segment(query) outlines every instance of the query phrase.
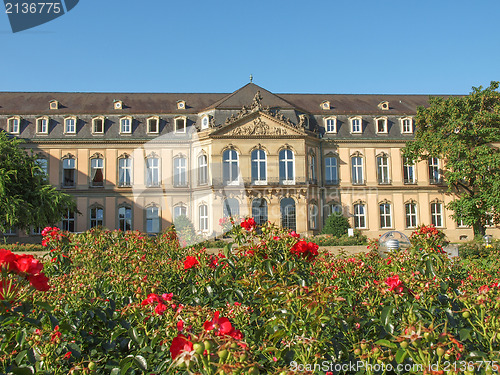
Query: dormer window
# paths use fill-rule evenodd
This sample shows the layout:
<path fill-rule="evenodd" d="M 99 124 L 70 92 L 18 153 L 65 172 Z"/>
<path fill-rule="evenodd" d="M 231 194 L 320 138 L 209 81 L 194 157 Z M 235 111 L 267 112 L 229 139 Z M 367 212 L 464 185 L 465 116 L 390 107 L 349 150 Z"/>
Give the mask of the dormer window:
<path fill-rule="evenodd" d="M 351 125 L 351 133 L 356 134 L 361 134 L 362 132 L 362 121 L 361 117 L 354 117 L 350 119 Z"/>
<path fill-rule="evenodd" d="M 175 133 L 186 133 L 186 118 L 182 117 L 183 118 L 176 118 L 175 121 Z"/>
<path fill-rule="evenodd" d="M 36 133 L 39 134 L 48 134 L 49 118 L 47 117 L 41 117 L 36 120 Z"/>
<path fill-rule="evenodd" d="M 76 134 L 76 123 L 77 121 L 75 117 L 69 117 L 64 120 L 64 133 L 67 134 Z"/>
<path fill-rule="evenodd" d="M 152 134 L 158 134 L 159 132 L 159 118 L 158 116 L 154 116 L 147 119 L 147 133 Z"/>
<path fill-rule="evenodd" d="M 382 102 L 378 104 L 378 108 L 382 110 L 389 110 L 389 102 L 387 101 L 382 101 Z"/>
<path fill-rule="evenodd" d="M 376 132 L 379 134 L 383 134 L 387 133 L 387 118 L 383 117 L 385 118 L 377 118 L 376 121 Z"/>
<path fill-rule="evenodd" d="M 113 105 L 115 110 L 119 110 L 123 109 L 123 101 L 119 100 L 114 100 Z"/>
<path fill-rule="evenodd" d="M 120 119 L 120 133 L 123 134 L 131 134 L 132 132 L 132 118 L 128 116 Z"/>
<path fill-rule="evenodd" d="M 202 131 L 203 129 L 207 129 L 209 128 L 209 124 L 210 120 L 208 115 L 206 115 L 202 117 L 201 123 L 201 127 Z"/>
<path fill-rule="evenodd" d="M 51 110 L 55 110 L 59 109 L 59 102 L 56 100 L 51 100 L 49 103 L 49 109 Z"/>
<path fill-rule="evenodd" d="M 413 132 L 413 123 L 412 118 L 403 118 L 401 119 L 402 133 L 405 134 L 412 134 Z"/>
<path fill-rule="evenodd" d="M 92 120 L 92 133 L 95 134 L 104 134 L 104 130 L 105 118 L 103 117 L 97 117 Z"/>
<path fill-rule="evenodd" d="M 327 133 L 337 133 L 337 119 L 334 117 L 329 117 L 325 119 L 325 128 Z"/>
<path fill-rule="evenodd" d="M 12 117 L 7 120 L 8 126 L 7 131 L 12 134 L 19 134 L 20 132 L 20 126 L 21 120 L 19 116 L 15 116 L 13 117 Z"/>
<path fill-rule="evenodd" d="M 179 109 L 184 110 L 186 107 L 186 102 L 184 100 L 181 100 L 177 101 L 177 109 Z"/>
<path fill-rule="evenodd" d="M 321 108 L 324 110 L 329 110 L 331 109 L 330 105 L 330 101 L 323 101 L 321 104 Z"/>

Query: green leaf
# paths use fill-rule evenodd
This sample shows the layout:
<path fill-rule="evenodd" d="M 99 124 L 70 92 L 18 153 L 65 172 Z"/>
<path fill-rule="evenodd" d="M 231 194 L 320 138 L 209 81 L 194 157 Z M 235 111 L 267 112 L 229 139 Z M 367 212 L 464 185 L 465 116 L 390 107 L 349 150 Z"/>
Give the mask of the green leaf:
<path fill-rule="evenodd" d="M 136 328 L 135 327 L 131 327 L 128 332 L 131 339 L 135 342 L 140 345 L 142 342 L 142 341 Z"/>
<path fill-rule="evenodd" d="M 406 350 L 405 350 L 401 348 L 397 351 L 395 358 L 397 363 L 402 363 L 407 355 Z"/>
<path fill-rule="evenodd" d="M 206 291 L 207 291 L 209 297 L 212 298 L 213 298 L 213 288 L 212 290 L 211 286 L 207 285 L 206 287 Z"/>
<path fill-rule="evenodd" d="M 383 339 L 381 339 L 377 341 L 373 344 L 383 346 L 396 349 L 397 347 L 397 345 L 396 344 L 389 341 L 389 340 Z"/>
<path fill-rule="evenodd" d="M 120 368 L 113 368 L 110 373 L 110 375 L 120 375 Z"/>
<path fill-rule="evenodd" d="M 470 335 L 470 334 L 472 330 L 464 328 L 459 331 L 460 341 L 464 341 L 471 338 Z"/>
<path fill-rule="evenodd" d="M 10 371 L 16 375 L 30 375 L 34 374 L 34 369 L 31 367 L 23 367 L 21 368 L 19 367 Z"/>
<path fill-rule="evenodd" d="M 134 357 L 134 361 L 141 370 L 146 371 L 148 370 L 147 362 L 145 358 L 142 356 L 138 355 Z"/>
<path fill-rule="evenodd" d="M 263 262 L 267 273 L 272 277 L 274 276 L 273 268 L 270 260 L 268 259 Z"/>
<path fill-rule="evenodd" d="M 16 347 L 18 346 L 22 347 L 25 341 L 26 336 L 24 331 L 22 330 L 21 330 L 17 333 L 16 337 L 16 341 L 17 343 Z"/>
<path fill-rule="evenodd" d="M 393 307 L 391 306 L 387 306 L 382 310 L 381 317 L 381 321 L 384 326 L 388 324 L 390 319 L 392 315 Z"/>

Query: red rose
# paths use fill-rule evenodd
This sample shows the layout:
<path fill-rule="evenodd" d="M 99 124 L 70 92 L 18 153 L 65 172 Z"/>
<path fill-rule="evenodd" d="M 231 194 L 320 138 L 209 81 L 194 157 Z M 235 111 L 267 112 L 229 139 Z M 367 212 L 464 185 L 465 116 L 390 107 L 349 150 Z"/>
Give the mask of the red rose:
<path fill-rule="evenodd" d="M 64 359 L 70 359 L 72 352 L 70 351 L 68 352 L 64 355 Z"/>
<path fill-rule="evenodd" d="M 240 224 L 242 228 L 246 229 L 247 231 L 251 231 L 255 229 L 256 225 L 256 223 L 254 219 L 252 218 L 248 218 L 248 219 L 244 221 Z"/>
<path fill-rule="evenodd" d="M 19 257 L 10 251 L 5 249 L 0 249 L 0 268 L 4 268 L 5 267 L 8 271 L 17 273 L 18 271 L 16 260 Z"/>
<path fill-rule="evenodd" d="M 193 350 L 193 346 L 192 342 L 187 339 L 184 335 L 180 334 L 178 336 L 174 338 L 170 347 L 170 352 L 173 360 L 175 360 L 179 354 L 180 354 L 185 351 L 191 352 Z"/>
<path fill-rule="evenodd" d="M 163 313 L 167 310 L 167 306 L 161 302 L 159 303 L 158 303 L 154 310 L 157 315 L 163 315 Z"/>
<path fill-rule="evenodd" d="M 19 272 L 25 273 L 29 275 L 35 275 L 39 274 L 42 270 L 43 269 L 43 265 L 39 260 L 34 258 L 33 255 L 30 255 L 24 254 L 20 256 L 19 256 L 16 261 Z"/>
<path fill-rule="evenodd" d="M 36 290 L 43 291 L 47 291 L 51 288 L 50 287 L 48 283 L 49 279 L 46 277 L 44 273 L 38 273 L 40 274 L 34 276 L 32 275 L 28 276 L 28 279 L 30 283 Z"/>
<path fill-rule="evenodd" d="M 162 302 L 162 301 L 159 296 L 153 293 L 152 293 L 148 295 L 146 299 L 141 302 L 142 307 L 143 306 L 151 304 L 154 302 L 158 302 L 158 303 Z"/>
<path fill-rule="evenodd" d="M 232 332 L 233 328 L 228 318 L 223 317 L 219 318 L 220 312 L 216 311 L 212 320 L 210 321 L 206 321 L 204 324 L 204 329 L 207 331 L 215 330 L 215 334 L 218 335 L 224 335 L 229 334 Z"/>
<path fill-rule="evenodd" d="M 197 259 L 195 257 L 191 256 L 187 256 L 185 261 L 184 262 L 184 269 L 186 270 L 194 267 L 198 265 L 199 263 Z"/>
<path fill-rule="evenodd" d="M 396 276 L 386 278 L 385 281 L 385 282 L 389 287 L 389 291 L 393 291 L 398 294 L 402 293 L 402 292 L 404 288 L 402 281 L 400 280 L 398 275 L 394 275 Z"/>

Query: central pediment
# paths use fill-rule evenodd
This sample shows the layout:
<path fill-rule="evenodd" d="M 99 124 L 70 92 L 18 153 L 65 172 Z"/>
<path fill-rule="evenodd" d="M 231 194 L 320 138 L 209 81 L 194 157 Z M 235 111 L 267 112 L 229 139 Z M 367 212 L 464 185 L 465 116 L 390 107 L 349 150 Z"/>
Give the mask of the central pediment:
<path fill-rule="evenodd" d="M 282 121 L 279 119 L 265 113 L 258 111 L 248 116 L 216 130 L 212 134 L 212 136 L 229 137 L 270 137 L 293 136 L 302 136 L 306 135 L 304 131 L 294 126 L 288 121 Z"/>

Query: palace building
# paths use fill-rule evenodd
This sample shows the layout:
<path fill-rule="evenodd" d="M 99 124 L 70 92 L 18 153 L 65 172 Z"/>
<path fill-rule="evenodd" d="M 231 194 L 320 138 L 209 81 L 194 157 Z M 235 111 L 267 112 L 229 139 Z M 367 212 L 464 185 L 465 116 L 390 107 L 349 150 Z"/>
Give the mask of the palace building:
<path fill-rule="evenodd" d="M 472 229 L 453 221 L 445 205 L 455 197 L 447 193 L 442 176 L 443 161 L 436 158 L 417 163 L 402 158 L 401 150 L 414 136 L 414 117 L 417 107 L 428 105 L 428 95 L 410 95 L 274 94 L 250 82 L 233 93 L 173 93 L 159 94 L 137 93 L 36 93 L 0 92 L 0 130 L 25 140 L 25 146 L 35 153 L 50 183 L 76 197 L 79 214 L 68 212 L 60 224 L 63 229 L 80 232 L 101 225 L 109 229 L 138 230 L 153 234 L 167 229 L 178 215 L 188 215 L 199 233 L 208 236 L 221 234 L 220 218 L 254 216 L 257 222 L 271 221 L 305 235 L 318 234 L 329 214 L 342 214 L 350 218 L 351 225 L 371 238 L 394 229 L 408 234 L 419 224 L 433 224 L 444 229 L 449 239 L 455 241 L 474 238 Z M 40 228 L 32 228 L 31 233 L 22 233 L 13 228 L 7 235 L 14 240 L 27 242 L 40 236 Z"/>

